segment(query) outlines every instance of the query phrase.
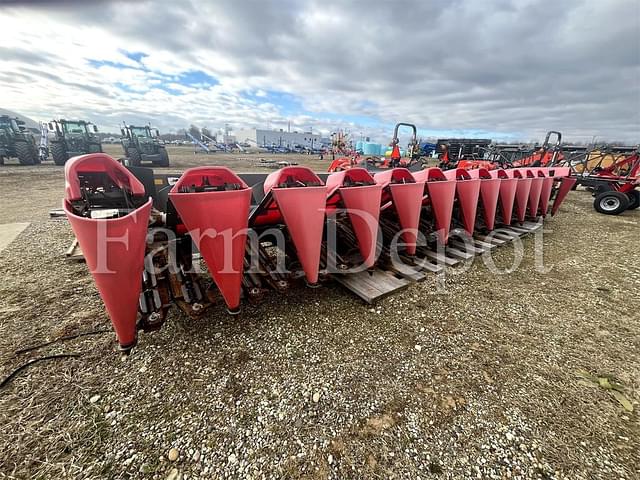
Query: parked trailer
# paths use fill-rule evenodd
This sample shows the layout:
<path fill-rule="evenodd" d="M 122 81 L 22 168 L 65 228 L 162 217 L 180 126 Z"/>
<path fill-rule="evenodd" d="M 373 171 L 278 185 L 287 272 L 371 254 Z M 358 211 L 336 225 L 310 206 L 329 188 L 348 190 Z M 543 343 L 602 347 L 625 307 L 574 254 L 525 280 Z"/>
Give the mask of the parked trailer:
<path fill-rule="evenodd" d="M 359 166 L 329 175 L 315 173 L 305 167 L 289 166 L 268 174 L 237 174 L 225 167 L 197 167 L 176 175 L 156 174 L 145 168 L 128 169 L 106 154 L 92 154 L 73 158 L 65 167 L 66 186 L 63 206 L 110 317 L 121 349 L 128 352 L 136 343 L 138 330 L 155 330 L 163 324 L 172 305 L 176 305 L 190 316 L 201 316 L 214 304 L 224 304 L 231 315 L 239 312 L 243 301 L 256 302 L 271 292 L 283 291 L 293 282 L 300 280 L 315 289 L 330 277 L 370 303 L 425 277 L 425 272 L 436 272 L 447 266 L 508 241 L 512 237 L 540 227 L 543 217 L 555 213 L 575 182 L 567 168 L 534 168 L 444 172 L 436 167 L 413 172 L 401 167 L 372 174 Z M 196 246 L 208 268 L 213 284 L 205 289 L 205 277 L 192 268 L 192 245 Z"/>

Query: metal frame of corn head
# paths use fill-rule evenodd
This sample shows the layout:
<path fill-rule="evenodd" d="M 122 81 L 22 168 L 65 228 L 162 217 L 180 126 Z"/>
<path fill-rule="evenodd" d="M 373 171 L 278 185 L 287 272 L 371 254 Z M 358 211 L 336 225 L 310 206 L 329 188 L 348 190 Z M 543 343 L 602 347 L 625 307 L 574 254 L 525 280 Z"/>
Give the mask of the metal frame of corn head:
<path fill-rule="evenodd" d="M 435 167 L 413 172 L 400 167 L 373 174 L 359 167 L 328 175 L 319 175 L 304 167 L 286 167 L 269 174 L 237 174 L 224 167 L 197 167 L 176 175 L 155 175 L 151 169 L 126 168 L 105 154 L 90 154 L 74 158 L 67 163 L 64 208 L 113 325 L 121 349 L 128 351 L 135 345 L 138 329 L 153 330 L 163 325 L 172 304 L 192 316 L 201 316 L 214 304 L 224 304 L 231 315 L 239 312 L 243 301 L 256 302 L 269 293 L 285 290 L 291 283 L 302 279 L 312 289 L 333 278 L 369 303 L 443 268 L 500 244 L 517 235 L 539 228 L 541 218 L 555 213 L 576 180 L 569 176 L 569 168 L 528 168 L 504 170 L 453 170 L 444 172 Z M 206 265 L 207 275 L 194 260 L 194 245 Z M 495 232 L 497 228 L 504 229 L 502 236 Z"/>

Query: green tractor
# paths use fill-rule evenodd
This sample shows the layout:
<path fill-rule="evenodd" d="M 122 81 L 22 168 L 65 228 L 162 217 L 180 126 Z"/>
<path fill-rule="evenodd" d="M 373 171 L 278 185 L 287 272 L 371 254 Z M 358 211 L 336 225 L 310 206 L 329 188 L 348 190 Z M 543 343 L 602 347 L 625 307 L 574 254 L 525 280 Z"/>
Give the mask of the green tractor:
<path fill-rule="evenodd" d="M 96 135 L 98 131 L 96 126 L 92 123 L 81 120 L 67 120 L 61 119 L 52 121 L 47 124 L 49 132 L 49 149 L 55 165 L 64 165 L 69 158 L 84 154 L 102 152 L 102 146 L 99 137 Z"/>
<path fill-rule="evenodd" d="M 159 133 L 157 129 L 153 129 L 149 126 L 140 127 L 129 125 L 125 125 L 121 128 L 122 136 L 121 141 L 125 156 L 125 164 L 128 166 L 139 166 L 144 162 L 152 162 L 155 166 L 165 167 L 169 167 L 169 157 L 165 147 L 160 141 L 159 137 Z"/>
<path fill-rule="evenodd" d="M 5 158 L 17 157 L 21 165 L 31 165 L 40 163 L 34 135 L 24 128 L 24 122 L 16 118 L 9 117 L 8 115 L 0 115 L 0 165 L 3 165 Z"/>

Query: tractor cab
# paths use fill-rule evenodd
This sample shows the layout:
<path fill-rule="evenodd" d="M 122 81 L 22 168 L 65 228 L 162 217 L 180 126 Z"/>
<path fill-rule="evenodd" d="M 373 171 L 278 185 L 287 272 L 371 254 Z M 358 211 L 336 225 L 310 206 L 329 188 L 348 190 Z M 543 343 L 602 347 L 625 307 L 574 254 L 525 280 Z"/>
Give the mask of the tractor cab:
<path fill-rule="evenodd" d="M 60 136 L 70 136 L 83 137 L 87 140 L 93 138 L 98 131 L 97 127 L 93 123 L 82 120 L 67 120 L 62 119 L 58 120 L 54 120 L 48 123 L 48 130 Z"/>
<path fill-rule="evenodd" d="M 129 126 L 125 128 L 125 134 L 130 137 L 136 137 L 140 139 L 152 139 L 159 136 L 159 133 L 157 129 L 153 131 L 149 126 L 141 127 Z"/>
<path fill-rule="evenodd" d="M 0 118 L 0 130 L 7 133 L 20 133 L 21 131 L 18 124 L 17 119 L 10 117 L 6 115 L 2 115 Z"/>

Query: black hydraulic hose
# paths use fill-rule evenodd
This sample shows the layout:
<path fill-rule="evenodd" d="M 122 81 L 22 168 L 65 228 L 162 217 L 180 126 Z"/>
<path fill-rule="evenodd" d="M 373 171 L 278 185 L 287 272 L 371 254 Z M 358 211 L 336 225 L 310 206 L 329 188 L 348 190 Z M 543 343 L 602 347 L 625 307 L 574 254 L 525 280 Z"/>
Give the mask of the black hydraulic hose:
<path fill-rule="evenodd" d="M 80 357 L 81 353 L 69 353 L 67 354 L 59 354 L 36 358 L 29 361 L 17 368 L 13 371 L 4 379 L 0 383 L 0 389 L 4 388 L 15 376 L 23 370 L 34 364 L 42 361 L 55 359 L 66 358 L 73 358 Z"/>

